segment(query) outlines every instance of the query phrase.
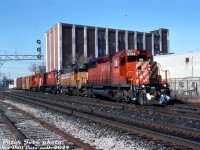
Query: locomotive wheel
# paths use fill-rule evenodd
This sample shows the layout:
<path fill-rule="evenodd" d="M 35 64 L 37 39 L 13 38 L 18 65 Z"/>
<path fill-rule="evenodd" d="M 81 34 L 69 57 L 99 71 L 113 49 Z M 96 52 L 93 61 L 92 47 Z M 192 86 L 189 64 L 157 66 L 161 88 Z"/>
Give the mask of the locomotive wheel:
<path fill-rule="evenodd" d="M 147 104 L 147 100 L 146 95 L 144 92 L 140 91 L 138 94 L 137 99 L 137 103 L 141 105 L 146 105 Z"/>
<path fill-rule="evenodd" d="M 92 92 L 92 91 L 93 90 L 89 89 L 87 91 L 87 96 L 88 98 L 92 98 L 92 94 L 93 96 Z"/>
<path fill-rule="evenodd" d="M 54 95 L 58 93 L 57 92 L 56 88 L 53 88 L 52 92 Z"/>
<path fill-rule="evenodd" d="M 120 103 L 121 102 L 123 101 L 119 98 L 116 98 L 116 101 Z"/>
<path fill-rule="evenodd" d="M 75 96 L 77 95 L 76 89 L 73 89 L 73 91 L 72 95 Z"/>
<path fill-rule="evenodd" d="M 130 103 L 131 102 L 129 97 L 126 97 L 125 100 L 126 103 Z"/>

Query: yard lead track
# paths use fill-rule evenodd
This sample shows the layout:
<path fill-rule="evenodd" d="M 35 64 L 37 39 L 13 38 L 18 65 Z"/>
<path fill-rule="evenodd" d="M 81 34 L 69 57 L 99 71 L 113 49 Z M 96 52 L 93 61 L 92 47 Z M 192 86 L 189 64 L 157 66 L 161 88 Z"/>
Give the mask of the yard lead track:
<path fill-rule="evenodd" d="M 80 108 L 65 106 L 57 105 L 57 104 L 50 101 L 45 100 L 47 101 L 42 100 L 38 101 L 38 99 L 29 97 L 27 101 L 27 99 L 26 95 L 23 99 L 23 96 L 15 96 L 10 93 L 5 94 L 11 97 L 32 103 L 51 109 L 64 113 L 68 115 L 71 115 L 100 123 L 102 123 L 110 127 L 115 128 L 122 130 L 131 134 L 136 134 L 142 136 L 147 137 L 156 141 L 160 141 L 161 139 L 161 143 L 164 143 L 180 149 L 184 148 L 188 148 L 197 149 L 200 147 L 200 131 L 188 129 L 166 125 L 160 124 L 155 124 L 152 122 L 137 120 L 125 118 L 121 118 L 117 116 L 113 116 L 108 114 L 105 114 L 101 112 L 97 112 L 93 110 L 85 110 Z"/>
<path fill-rule="evenodd" d="M 24 111 L 19 109 L 14 106 L 8 104 L 1 101 L 1 107 L 0 116 L 3 123 L 6 124 L 8 128 L 9 128 L 16 138 L 16 142 L 9 139 L 6 140 L 10 142 L 14 142 L 16 143 L 9 148 L 13 149 L 33 149 L 37 148 L 56 149 L 78 149 L 95 150 L 95 148 L 86 143 L 85 143 L 80 140 L 75 138 L 68 134 L 41 120 L 31 115 Z"/>

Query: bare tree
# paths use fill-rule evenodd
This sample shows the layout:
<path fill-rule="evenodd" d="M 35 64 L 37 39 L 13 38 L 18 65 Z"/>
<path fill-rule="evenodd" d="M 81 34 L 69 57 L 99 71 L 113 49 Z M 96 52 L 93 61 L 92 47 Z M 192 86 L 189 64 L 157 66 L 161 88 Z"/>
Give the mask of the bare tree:
<path fill-rule="evenodd" d="M 35 64 L 31 64 L 31 67 L 30 65 L 29 70 L 35 74 L 37 73 L 37 65 Z"/>
<path fill-rule="evenodd" d="M 90 57 L 84 56 L 85 55 L 80 53 L 82 52 L 78 52 L 75 57 L 68 56 L 66 60 L 66 65 L 67 67 L 72 65 L 73 64 L 77 65 L 79 67 L 85 63 L 87 63 L 94 58 L 92 57 L 94 56 L 88 56 Z"/>
<path fill-rule="evenodd" d="M 43 73 L 46 71 L 45 66 L 39 66 L 35 64 L 31 64 L 31 67 L 30 65 L 29 70 L 33 72 L 34 74 Z"/>
<path fill-rule="evenodd" d="M 74 63 L 77 72 L 79 72 L 79 69 L 82 67 L 84 67 L 84 64 L 89 62 L 89 61 L 93 59 L 93 58 L 92 56 L 86 57 L 88 56 L 83 56 L 85 55 L 80 53 L 82 52 L 78 52 L 75 57 L 72 57 L 68 56 L 66 60 L 66 65 L 67 67 L 73 65 Z M 77 73 L 74 77 L 76 81 L 77 93 L 79 96 L 79 86 L 80 80 L 78 80 L 78 76 Z"/>

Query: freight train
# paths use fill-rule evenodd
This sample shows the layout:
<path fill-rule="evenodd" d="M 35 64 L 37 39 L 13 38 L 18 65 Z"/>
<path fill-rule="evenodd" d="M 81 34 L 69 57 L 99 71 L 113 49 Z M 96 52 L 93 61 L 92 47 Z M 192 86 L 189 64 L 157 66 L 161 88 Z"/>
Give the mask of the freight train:
<path fill-rule="evenodd" d="M 24 77 L 16 79 L 17 89 L 22 89 L 26 90 L 56 93 L 76 95 L 90 97 L 105 97 L 115 101 L 121 101 L 130 102 L 135 101 L 141 105 L 145 105 L 152 102 L 159 103 L 164 103 L 170 100 L 170 92 L 168 84 L 168 72 L 164 71 L 165 78 L 162 78 L 161 74 L 161 70 L 157 62 L 153 61 L 153 56 L 149 51 L 134 49 L 136 50 L 126 50 L 120 51 L 116 53 L 97 58 L 81 66 L 74 65 L 68 68 L 64 71 L 62 70 L 56 71 Z"/>

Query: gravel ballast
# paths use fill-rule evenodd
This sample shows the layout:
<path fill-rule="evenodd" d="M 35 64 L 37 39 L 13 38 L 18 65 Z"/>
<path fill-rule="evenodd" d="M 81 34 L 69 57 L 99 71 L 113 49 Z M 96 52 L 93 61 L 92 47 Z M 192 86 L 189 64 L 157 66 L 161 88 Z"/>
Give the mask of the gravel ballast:
<path fill-rule="evenodd" d="M 68 133 L 69 133 L 73 136 L 80 139 L 89 144 L 96 147 L 97 149 L 112 150 L 131 150 L 153 150 L 151 149 L 158 150 L 169 150 L 173 149 L 171 148 L 166 147 L 161 144 L 158 144 L 152 141 L 149 141 L 141 138 L 128 135 L 119 131 L 114 130 L 106 127 L 102 125 L 90 122 L 71 116 L 64 115 L 64 114 L 53 111 L 34 105 L 20 102 L 16 100 L 4 100 L 4 102 L 11 104 L 37 117 L 41 118 L 45 121 Z"/>

